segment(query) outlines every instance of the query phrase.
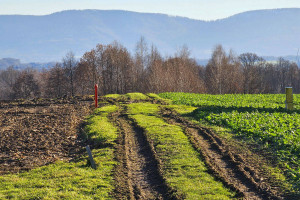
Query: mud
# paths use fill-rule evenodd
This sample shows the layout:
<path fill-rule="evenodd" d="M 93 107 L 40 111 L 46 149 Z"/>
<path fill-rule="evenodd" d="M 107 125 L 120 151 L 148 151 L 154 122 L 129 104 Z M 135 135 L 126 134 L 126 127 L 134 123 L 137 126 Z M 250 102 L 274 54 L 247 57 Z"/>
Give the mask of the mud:
<path fill-rule="evenodd" d="M 276 188 L 273 188 L 266 182 L 264 177 L 261 177 L 259 171 L 254 169 L 251 164 L 247 163 L 245 159 L 240 154 L 229 147 L 226 143 L 210 130 L 194 124 L 181 117 L 170 109 L 162 109 L 161 113 L 164 119 L 169 123 L 181 126 L 182 128 L 189 138 L 194 147 L 201 153 L 206 164 L 216 177 L 233 190 L 237 192 L 237 197 L 245 199 L 259 199 L 263 200 L 268 199 L 283 199 L 283 197 L 278 194 Z"/>
<path fill-rule="evenodd" d="M 94 100 L 90 97 L 83 98 L 71 98 L 51 100 L 41 99 L 21 101 L 0 101 L 0 174 L 28 170 L 60 160 L 72 160 L 82 155 L 85 151 L 84 146 L 87 142 L 79 138 L 80 126 L 85 116 L 91 113 Z M 116 199 L 183 199 L 173 194 L 177 194 L 165 183 L 160 166 L 161 162 L 156 155 L 153 145 L 148 141 L 144 130 L 131 120 L 126 113 L 126 104 L 140 102 L 149 102 L 164 105 L 165 102 L 152 98 L 148 100 L 130 100 L 125 98 L 118 100 L 101 97 L 99 101 L 120 106 L 121 110 L 110 115 L 109 120 L 118 127 L 119 133 L 115 153 L 116 159 L 119 163 L 115 169 L 115 176 L 116 188 L 114 195 Z M 180 126 L 189 138 L 195 149 L 199 151 L 209 170 L 216 178 L 237 193 L 237 198 L 248 199 L 284 199 L 283 195 L 269 180 L 254 159 L 251 159 L 210 130 L 190 122 L 173 111 L 162 106 L 160 115 L 166 122 Z"/>
<path fill-rule="evenodd" d="M 89 114 L 91 110 L 91 102 L 87 99 L 72 98 L 70 99 L 44 100 L 46 99 L 19 101 L 0 101 L 0 174 L 11 172 L 17 172 L 27 170 L 52 163 L 58 160 L 70 160 L 79 156 L 82 149 L 82 143 L 78 138 L 79 126 L 85 116 Z"/>
<path fill-rule="evenodd" d="M 147 140 L 142 129 L 139 128 L 132 123 L 124 113 L 116 113 L 110 117 L 118 127 L 120 131 L 119 144 L 117 150 L 117 157 L 121 164 L 117 168 L 116 173 L 116 177 L 118 184 L 116 195 L 117 199 L 127 197 L 127 199 L 174 199 L 169 192 L 170 190 L 165 184 L 165 182 L 161 175 L 159 168 L 159 162 L 155 157 L 153 149 Z"/>

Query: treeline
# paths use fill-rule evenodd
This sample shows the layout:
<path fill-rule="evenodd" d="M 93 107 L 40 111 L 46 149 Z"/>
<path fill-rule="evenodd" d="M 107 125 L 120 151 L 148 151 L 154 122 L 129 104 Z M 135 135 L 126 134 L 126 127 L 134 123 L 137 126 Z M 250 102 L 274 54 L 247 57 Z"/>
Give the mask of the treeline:
<path fill-rule="evenodd" d="M 200 66 L 195 59 L 191 58 L 189 50 L 185 47 L 181 48 L 174 56 L 163 57 L 154 45 L 149 48 L 143 37 L 136 45 L 135 55 L 131 55 L 125 47 L 116 42 L 109 45 L 98 45 L 93 49 L 82 56 L 80 60 L 76 60 L 74 54 L 70 52 L 58 63 L 49 70 L 37 71 L 33 69 L 28 69 L 21 71 L 16 70 L 12 66 L 3 71 L 0 71 L 0 99 L 33 98 L 41 97 L 52 98 L 58 98 L 67 96 L 84 95 L 89 95 L 94 93 L 94 84 L 98 84 L 100 95 L 115 93 L 141 92 L 145 93 L 152 92 L 156 93 L 165 92 L 184 92 L 217 94 L 238 93 L 252 94 L 261 93 L 283 93 L 287 86 L 293 87 L 294 93 L 300 93 L 300 70 L 296 64 L 281 58 L 275 63 L 270 63 L 253 53 L 246 53 L 236 56 L 232 51 L 226 52 L 221 45 L 216 46 L 212 54 L 211 58 L 206 66 Z"/>

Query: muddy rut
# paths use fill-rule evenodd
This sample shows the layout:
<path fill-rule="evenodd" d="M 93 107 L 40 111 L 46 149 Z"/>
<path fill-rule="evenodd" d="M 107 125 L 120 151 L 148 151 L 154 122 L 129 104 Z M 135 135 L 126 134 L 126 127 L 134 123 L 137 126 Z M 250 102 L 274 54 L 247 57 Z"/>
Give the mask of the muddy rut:
<path fill-rule="evenodd" d="M 261 200 L 270 199 L 283 199 L 267 184 L 261 181 L 261 179 L 256 171 L 247 165 L 242 157 L 236 152 L 230 151 L 224 142 L 210 130 L 203 128 L 188 121 L 178 115 L 170 110 L 166 109 L 162 109 L 162 115 L 165 121 L 171 124 L 181 126 L 189 138 L 193 145 L 202 155 L 209 169 L 226 185 L 233 190 L 237 192 L 238 196 L 248 200 L 249 199 Z"/>
<path fill-rule="evenodd" d="M 120 133 L 117 150 L 117 158 L 121 164 L 116 168 L 116 179 L 118 183 L 116 194 L 117 199 L 138 199 L 173 199 L 168 194 L 169 190 L 165 184 L 163 179 L 159 171 L 158 162 L 155 158 L 154 152 L 147 140 L 143 132 L 143 130 L 133 125 L 124 113 L 115 113 L 111 115 L 111 120 L 118 126 Z"/>

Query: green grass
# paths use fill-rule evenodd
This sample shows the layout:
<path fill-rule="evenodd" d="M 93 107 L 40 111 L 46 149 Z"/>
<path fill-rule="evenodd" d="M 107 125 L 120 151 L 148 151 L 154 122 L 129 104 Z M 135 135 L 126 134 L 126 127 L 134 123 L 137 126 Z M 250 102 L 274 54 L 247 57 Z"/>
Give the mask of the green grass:
<path fill-rule="evenodd" d="M 170 104 L 172 103 L 172 101 L 168 99 L 165 99 L 161 97 L 157 94 L 153 93 L 148 93 L 147 96 L 149 96 L 149 97 L 160 101 L 165 103 Z"/>
<path fill-rule="evenodd" d="M 87 165 L 87 157 L 81 157 L 80 161 L 68 163 L 66 162 L 59 162 L 35 169 L 28 172 L 24 172 L 19 174 L 15 174 L 5 175 L 0 177 L 0 199 L 107 199 L 111 198 L 110 193 L 114 190 L 113 185 L 112 172 L 115 162 L 113 159 L 113 151 L 108 148 L 93 150 L 93 154 L 95 161 L 98 165 L 97 170 L 94 170 Z"/>
<path fill-rule="evenodd" d="M 110 123 L 107 117 L 108 113 L 115 112 L 118 108 L 118 107 L 114 105 L 109 105 L 111 106 L 106 106 L 99 108 L 98 107 L 95 111 L 95 115 L 90 116 L 87 120 L 88 124 L 85 128 L 85 132 L 86 132 L 88 138 L 95 141 L 98 145 L 109 145 L 114 144 L 114 143 L 117 138 L 117 128 Z"/>
<path fill-rule="evenodd" d="M 150 98 L 144 94 L 140 93 L 128 93 L 126 94 L 122 94 L 124 95 L 118 94 L 109 94 L 104 96 L 104 97 L 114 99 L 112 100 L 124 101 L 129 99 L 132 100 L 147 100 Z"/>
<path fill-rule="evenodd" d="M 89 123 L 86 134 L 95 140 L 103 141 L 107 147 L 92 150 L 93 156 L 97 166 L 96 170 L 92 169 L 87 162 L 87 156 L 83 156 L 75 162 L 62 162 L 62 161 L 35 169 L 28 172 L 24 172 L 17 174 L 11 174 L 0 176 L 0 199 L 55 199 L 113 199 L 112 193 L 114 189 L 113 170 L 117 163 L 114 159 L 114 150 L 113 146 L 117 133 L 115 128 L 108 122 L 106 117 L 108 113 L 116 110 L 117 106 L 108 106 L 97 109 L 95 112 L 96 114 L 89 117 L 88 122 Z"/>
<path fill-rule="evenodd" d="M 132 100 L 146 100 L 150 98 L 145 95 L 141 93 L 128 93 L 124 95 Z"/>
<path fill-rule="evenodd" d="M 122 96 L 119 94 L 108 94 L 103 97 L 105 97 L 109 98 L 116 99 L 120 98 Z"/>
<path fill-rule="evenodd" d="M 155 99 L 163 100 L 163 98 L 161 98 L 158 94 L 152 93 L 148 93 L 147 96 L 148 96 Z"/>
<path fill-rule="evenodd" d="M 294 95 L 295 109 L 292 111 L 287 111 L 284 107 L 285 95 L 235 95 L 208 95 L 200 94 L 178 93 L 161 93 L 160 97 L 170 98 L 174 104 L 181 104 L 199 107 L 190 115 L 201 122 L 206 122 L 212 125 L 222 126 L 230 129 L 232 133 L 260 144 L 262 148 L 266 149 L 276 157 L 279 164 L 285 167 L 285 172 L 289 180 L 293 183 L 295 190 L 300 190 L 300 103 L 300 95 Z"/>
<path fill-rule="evenodd" d="M 206 94 L 184 93 L 173 93 L 160 93 L 159 96 L 167 99 L 171 99 L 174 104 L 181 104 L 199 107 L 210 108 L 214 108 L 218 107 L 223 108 L 242 108 L 246 109 L 257 108 L 271 110 L 278 109 L 276 110 L 284 111 L 285 105 L 285 94 L 254 94 L 256 95 L 248 94 L 235 94 L 213 95 Z M 300 111 L 300 94 L 294 94 L 294 106 L 296 111 Z"/>
<path fill-rule="evenodd" d="M 203 120 L 196 120 L 193 111 L 198 108 L 190 106 L 182 105 L 168 105 L 164 107 L 170 108 L 174 110 L 183 116 L 187 119 L 195 124 L 199 124 L 200 126 L 205 127 L 212 130 L 232 145 L 239 149 L 240 151 L 252 156 L 259 164 L 260 169 L 263 169 L 264 173 L 269 177 L 273 184 L 280 187 L 280 191 L 283 193 L 295 193 L 293 186 L 287 179 L 282 170 L 277 166 L 272 165 L 270 161 L 263 156 L 262 155 L 254 154 L 249 145 L 249 142 L 237 139 L 232 133 L 232 130 L 223 126 L 218 126 L 207 122 Z"/>
<path fill-rule="evenodd" d="M 184 105 L 167 105 L 164 107 L 169 108 L 175 110 L 176 112 L 182 115 L 186 115 L 190 114 L 195 110 L 198 108 L 196 107 Z"/>
<path fill-rule="evenodd" d="M 146 134 L 149 140 L 152 141 L 157 155 L 162 162 L 162 168 L 164 177 L 166 180 L 167 184 L 178 192 L 177 196 L 182 196 L 188 199 L 230 199 L 236 194 L 223 186 L 220 182 L 216 181 L 213 176 L 207 173 L 207 169 L 203 161 L 201 160 L 200 155 L 192 146 L 188 138 L 179 126 L 171 125 L 165 122 L 157 116 L 159 109 L 158 105 L 145 103 L 128 104 L 128 112 L 131 118 L 133 118 L 138 124 L 140 126 L 146 130 Z"/>

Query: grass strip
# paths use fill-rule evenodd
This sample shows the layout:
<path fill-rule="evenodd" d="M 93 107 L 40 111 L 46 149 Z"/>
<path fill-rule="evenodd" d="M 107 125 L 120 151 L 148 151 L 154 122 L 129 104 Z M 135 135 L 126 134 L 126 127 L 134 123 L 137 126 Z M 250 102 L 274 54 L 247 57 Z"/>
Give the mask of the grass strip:
<path fill-rule="evenodd" d="M 189 115 L 202 123 L 206 122 L 214 126 L 219 126 L 229 128 L 233 134 L 242 138 L 249 142 L 254 142 L 259 145 L 262 150 L 270 152 L 276 160 L 279 165 L 283 168 L 288 180 L 293 184 L 294 190 L 300 193 L 300 130 L 299 126 L 300 122 L 300 94 L 294 94 L 294 101 L 295 107 L 293 111 L 289 111 L 285 109 L 285 95 L 281 94 L 262 94 L 248 95 L 238 94 L 216 95 L 181 93 L 162 93 L 158 96 L 171 99 L 174 104 L 196 106 L 199 108 Z"/>
<path fill-rule="evenodd" d="M 236 148 L 240 150 L 241 154 L 249 155 L 248 159 L 255 159 L 255 162 L 260 165 L 259 167 L 264 170 L 265 174 L 272 183 L 274 185 L 279 186 L 278 190 L 288 194 L 293 194 L 297 195 L 297 193 L 293 187 L 293 185 L 289 182 L 281 169 L 277 166 L 272 165 L 270 160 L 266 160 L 266 157 L 253 152 L 254 149 L 249 146 L 254 145 L 249 141 L 241 140 L 241 138 L 237 138 L 233 133 L 232 135 L 232 129 L 222 126 L 218 126 L 210 123 L 206 121 L 197 119 L 194 111 L 198 108 L 184 105 L 168 105 L 164 107 L 172 109 L 178 113 L 185 118 L 194 123 L 206 128 L 211 129 L 229 143 Z"/>
<path fill-rule="evenodd" d="M 108 94 L 103 97 L 105 97 L 109 98 L 116 99 L 120 98 L 122 96 L 119 94 Z"/>
<path fill-rule="evenodd" d="M 96 170 L 92 169 L 87 162 L 87 156 L 83 156 L 79 159 L 73 162 L 65 162 L 61 161 L 45 166 L 34 169 L 28 172 L 24 172 L 17 174 L 9 174 L 0 176 L 0 199 L 83 199 L 113 199 L 112 194 L 114 189 L 113 170 L 117 163 L 114 159 L 114 141 L 117 136 L 117 131 L 107 120 L 106 116 L 111 112 L 117 110 L 117 106 L 106 106 L 96 110 L 94 115 L 93 115 L 88 118 L 88 125 L 86 129 L 87 138 L 89 137 L 101 144 L 101 140 L 107 147 L 92 150 L 93 156 L 97 166 Z"/>
<path fill-rule="evenodd" d="M 132 100 L 147 100 L 150 98 L 145 95 L 141 93 L 128 93 L 126 94 L 125 95 L 125 96 Z"/>
<path fill-rule="evenodd" d="M 224 187 L 222 183 L 215 180 L 215 178 L 207 172 L 207 168 L 201 158 L 200 154 L 195 150 L 187 137 L 179 126 L 171 125 L 167 123 L 158 116 L 159 109 L 158 105 L 146 103 L 136 103 L 127 105 L 129 116 L 136 121 L 136 123 L 146 131 L 147 138 L 152 142 L 158 157 L 162 161 L 162 166 L 161 166 L 166 183 L 172 188 L 177 191 L 178 196 L 188 199 L 230 199 L 234 197 L 235 193 Z"/>
<path fill-rule="evenodd" d="M 173 102 L 169 99 L 165 99 L 161 97 L 157 94 L 153 93 L 147 93 L 146 95 L 154 100 L 156 100 L 158 104 L 162 104 L 160 103 L 165 104 L 170 104 Z"/>
<path fill-rule="evenodd" d="M 87 137 L 91 140 L 98 145 L 104 146 L 109 145 L 114 145 L 117 138 L 117 128 L 110 123 L 107 117 L 108 114 L 113 112 L 117 110 L 118 108 L 117 106 L 113 105 L 108 105 L 110 106 L 105 106 L 97 109 L 95 110 L 95 114 L 90 116 L 87 120 L 88 124 L 85 128 L 85 132 Z"/>
<path fill-rule="evenodd" d="M 147 93 L 147 97 L 148 96 L 155 99 L 164 100 L 164 99 L 157 94 L 153 93 Z"/>

